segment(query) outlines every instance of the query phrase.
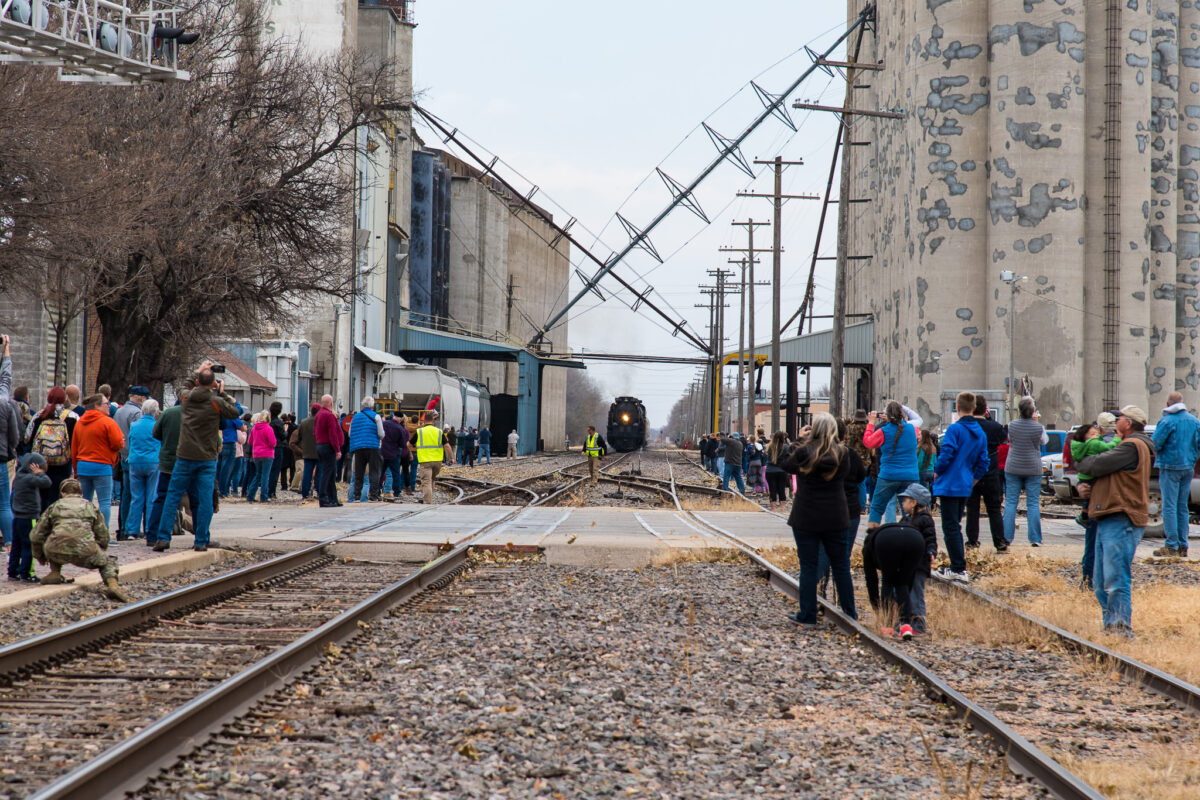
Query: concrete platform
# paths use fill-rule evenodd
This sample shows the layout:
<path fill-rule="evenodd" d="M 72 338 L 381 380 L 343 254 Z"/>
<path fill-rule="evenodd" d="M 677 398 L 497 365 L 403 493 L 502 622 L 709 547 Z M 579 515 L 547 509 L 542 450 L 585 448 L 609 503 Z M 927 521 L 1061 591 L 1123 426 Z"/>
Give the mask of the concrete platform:
<path fill-rule="evenodd" d="M 554 507 L 523 509 L 512 506 L 354 504 L 332 509 L 309 506 L 230 506 L 213 520 L 213 538 L 228 546 L 285 551 L 340 534 L 354 534 L 332 547 L 338 555 L 376 559 L 427 560 L 496 523 L 496 527 L 481 538 L 480 545 L 524 550 L 541 549 L 549 563 L 622 567 L 636 567 L 653 562 L 657 557 L 677 549 L 726 547 L 730 544 L 684 515 L 671 510 L 592 507 Z M 793 535 L 783 515 L 765 512 L 700 511 L 696 514 L 703 520 L 760 548 L 793 547 Z M 1047 557 L 1080 558 L 1083 546 L 1083 529 L 1070 520 L 1043 519 L 1043 546 L 1031 551 Z M 1021 518 L 1012 552 L 1028 551 L 1025 519 Z M 1144 540 L 1137 552 L 1143 557 L 1162 544 L 1161 540 Z M 991 547 L 985 519 L 982 539 L 985 551 Z M 865 536 L 865 516 L 858 537 Z"/>

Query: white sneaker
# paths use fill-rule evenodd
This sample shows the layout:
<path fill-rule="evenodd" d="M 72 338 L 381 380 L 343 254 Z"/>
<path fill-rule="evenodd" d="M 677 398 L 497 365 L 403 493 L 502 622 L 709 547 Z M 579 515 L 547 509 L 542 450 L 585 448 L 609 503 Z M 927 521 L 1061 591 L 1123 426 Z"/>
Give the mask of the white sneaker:
<path fill-rule="evenodd" d="M 966 583 L 970 582 L 969 576 L 966 571 L 958 572 L 953 570 L 947 566 L 942 566 L 934 573 L 939 577 L 944 579 Z"/>

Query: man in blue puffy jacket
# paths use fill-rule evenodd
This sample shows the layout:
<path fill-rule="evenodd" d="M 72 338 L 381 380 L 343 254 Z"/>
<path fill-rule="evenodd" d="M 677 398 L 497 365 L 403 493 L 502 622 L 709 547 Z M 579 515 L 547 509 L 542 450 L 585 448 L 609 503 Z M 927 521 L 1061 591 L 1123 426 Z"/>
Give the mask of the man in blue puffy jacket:
<path fill-rule="evenodd" d="M 1180 392 L 1171 392 L 1166 400 L 1168 404 L 1154 429 L 1153 440 L 1156 449 L 1165 539 L 1165 546 L 1154 551 L 1153 555 L 1163 557 L 1187 557 L 1189 528 L 1188 503 L 1192 479 L 1197 460 L 1200 456 L 1200 420 L 1188 412 Z"/>
<path fill-rule="evenodd" d="M 966 565 L 961 523 L 966 504 L 976 482 L 986 474 L 989 468 L 986 436 L 974 415 L 975 395 L 969 392 L 961 392 L 956 399 L 957 421 L 947 428 L 937 462 L 933 493 L 939 498 L 943 536 L 951 566 L 938 571 L 942 577 L 965 583 L 969 581 Z"/>
<path fill-rule="evenodd" d="M 374 410 L 374 397 L 368 396 L 363 398 L 360 409 L 353 417 L 349 432 L 349 450 L 353 459 L 353 484 L 348 501 L 360 501 L 363 488 L 364 471 L 368 478 L 368 501 L 377 502 L 381 500 L 382 482 L 382 467 L 381 444 L 385 434 L 382 419 Z"/>

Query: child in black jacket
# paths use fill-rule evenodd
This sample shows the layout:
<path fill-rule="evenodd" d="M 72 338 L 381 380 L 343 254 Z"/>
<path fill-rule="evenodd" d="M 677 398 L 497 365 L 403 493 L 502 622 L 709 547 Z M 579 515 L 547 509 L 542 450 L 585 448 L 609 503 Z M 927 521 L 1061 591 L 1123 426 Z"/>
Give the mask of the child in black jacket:
<path fill-rule="evenodd" d="M 869 532 L 863 546 L 863 563 L 869 598 L 876 613 L 884 622 L 882 631 L 886 636 L 894 633 L 889 621 L 893 615 L 898 616 L 899 635 L 906 640 L 925 632 L 924 583 L 929 573 L 932 554 L 936 552 L 936 529 L 928 511 L 929 491 L 919 483 L 915 483 L 899 495 L 906 515 L 899 523 L 881 526 Z M 882 578 L 882 597 L 878 584 Z"/>
<path fill-rule="evenodd" d="M 41 454 L 31 453 L 21 457 L 11 490 L 11 505 L 13 516 L 13 541 L 8 562 L 8 580 L 36 583 L 40 582 L 32 573 L 32 550 L 30 536 L 34 520 L 41 515 L 40 490 L 50 488 L 53 482 L 45 473 L 47 462 Z"/>

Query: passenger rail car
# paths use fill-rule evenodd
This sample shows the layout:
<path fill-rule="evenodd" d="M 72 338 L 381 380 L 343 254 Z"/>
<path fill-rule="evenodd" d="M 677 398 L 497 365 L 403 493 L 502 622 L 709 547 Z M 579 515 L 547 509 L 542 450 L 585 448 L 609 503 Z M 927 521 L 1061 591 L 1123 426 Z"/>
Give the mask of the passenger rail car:
<path fill-rule="evenodd" d="M 611 450 L 618 452 L 629 452 L 642 449 L 646 445 L 647 425 L 646 411 L 642 401 L 633 397 L 618 397 L 610 407 L 606 438 L 608 446 Z"/>

